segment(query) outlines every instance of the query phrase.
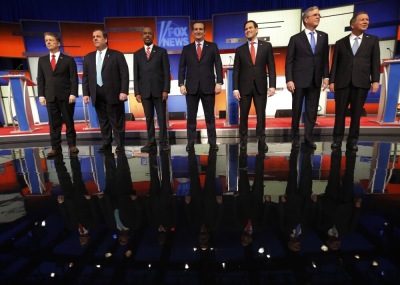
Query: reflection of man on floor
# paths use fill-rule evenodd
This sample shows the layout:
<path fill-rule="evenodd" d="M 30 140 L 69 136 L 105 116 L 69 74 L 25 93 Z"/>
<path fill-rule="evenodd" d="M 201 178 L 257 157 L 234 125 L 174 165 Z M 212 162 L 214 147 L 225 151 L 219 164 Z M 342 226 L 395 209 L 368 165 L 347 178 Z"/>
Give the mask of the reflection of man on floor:
<path fill-rule="evenodd" d="M 90 230 L 97 226 L 98 222 L 98 214 L 94 202 L 86 188 L 82 179 L 81 166 L 79 160 L 76 156 L 71 156 L 70 163 L 72 171 L 72 179 L 66 168 L 65 164 L 62 157 L 55 159 L 54 163 L 59 181 L 62 194 L 57 197 L 58 205 L 65 222 L 68 229 L 73 230 L 77 229 L 81 238 L 79 238 L 81 246 L 86 246 L 89 242 L 90 237 L 89 234 Z"/>

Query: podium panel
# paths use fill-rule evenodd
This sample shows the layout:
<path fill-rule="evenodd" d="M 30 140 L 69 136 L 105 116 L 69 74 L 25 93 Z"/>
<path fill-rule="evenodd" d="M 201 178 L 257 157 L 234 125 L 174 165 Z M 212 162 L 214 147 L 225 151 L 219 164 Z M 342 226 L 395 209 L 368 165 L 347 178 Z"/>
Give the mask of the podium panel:
<path fill-rule="evenodd" d="M 225 125 L 228 126 L 238 125 L 239 123 L 239 105 L 238 100 L 233 97 L 233 69 L 230 65 L 229 67 L 224 66 L 224 69 L 226 69 L 226 120 Z"/>
<path fill-rule="evenodd" d="M 378 123 L 394 123 L 398 121 L 396 120 L 397 114 L 397 107 L 399 98 L 400 84 L 400 59 L 393 59 L 389 60 L 384 60 L 383 63 L 384 68 L 380 99 L 379 101 L 378 118 Z"/>

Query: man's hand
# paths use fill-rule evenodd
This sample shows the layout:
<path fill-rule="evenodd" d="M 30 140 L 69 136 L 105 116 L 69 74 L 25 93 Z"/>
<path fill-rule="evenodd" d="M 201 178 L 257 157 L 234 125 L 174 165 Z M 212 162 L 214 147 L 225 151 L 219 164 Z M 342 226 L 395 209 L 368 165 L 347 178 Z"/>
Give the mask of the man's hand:
<path fill-rule="evenodd" d="M 234 90 L 233 93 L 233 97 L 239 101 L 240 101 L 241 98 L 240 93 L 238 90 Z"/>
<path fill-rule="evenodd" d="M 327 87 L 328 89 L 329 84 L 329 80 L 330 79 L 327 78 L 323 79 L 322 87 L 324 92 Z"/>
<path fill-rule="evenodd" d="M 267 94 L 268 97 L 272 97 L 271 96 L 275 95 L 275 90 L 277 89 L 273 88 L 269 88 Z"/>
<path fill-rule="evenodd" d="M 331 83 L 330 82 L 329 87 L 330 92 L 334 93 L 335 91 L 335 84 L 333 83 Z"/>
<path fill-rule="evenodd" d="M 136 95 L 135 97 L 137 102 L 140 103 L 142 103 L 141 96 L 142 95 Z"/>
<path fill-rule="evenodd" d="M 119 96 L 119 100 L 122 101 L 126 101 L 128 96 L 126 93 L 120 93 Z"/>
<path fill-rule="evenodd" d="M 168 92 L 164 92 L 166 91 L 162 92 L 162 100 L 165 101 L 168 99 Z"/>
<path fill-rule="evenodd" d="M 215 86 L 215 95 L 216 95 L 220 94 L 222 87 L 221 89 L 221 84 L 218 84 L 218 82 Z"/>
<path fill-rule="evenodd" d="M 87 104 L 90 102 L 90 97 L 86 95 L 84 96 L 83 97 L 83 101 L 86 105 Z"/>
<path fill-rule="evenodd" d="M 288 81 L 287 84 L 287 88 L 289 92 L 293 93 L 295 89 L 295 85 L 293 81 Z"/>
<path fill-rule="evenodd" d="M 370 89 L 371 93 L 376 93 L 378 91 L 379 87 L 379 82 L 373 82 Z"/>
<path fill-rule="evenodd" d="M 69 104 L 72 104 L 76 102 L 76 96 L 74 95 L 70 95 L 69 98 Z"/>
<path fill-rule="evenodd" d="M 185 86 L 183 85 L 181 86 L 180 87 L 180 93 L 183 95 L 187 95 L 187 91 Z"/>
<path fill-rule="evenodd" d="M 47 102 L 46 104 L 46 100 L 45 97 L 39 97 L 39 101 L 42 106 L 46 106 Z"/>

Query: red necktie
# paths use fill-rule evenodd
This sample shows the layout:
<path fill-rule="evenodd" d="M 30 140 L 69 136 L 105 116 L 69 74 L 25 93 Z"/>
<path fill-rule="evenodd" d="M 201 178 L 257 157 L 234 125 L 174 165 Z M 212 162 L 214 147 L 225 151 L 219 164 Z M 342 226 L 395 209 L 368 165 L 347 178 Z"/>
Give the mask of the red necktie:
<path fill-rule="evenodd" d="M 56 64 L 55 56 L 53 53 L 51 60 L 51 65 L 53 72 L 55 70 Z"/>
<path fill-rule="evenodd" d="M 255 65 L 256 54 L 254 45 L 255 43 L 256 42 L 251 42 L 251 47 L 250 49 L 251 57 L 253 65 Z"/>
<path fill-rule="evenodd" d="M 199 62 L 201 58 L 202 49 L 201 51 L 201 45 L 199 42 L 197 45 L 197 52 Z"/>
<path fill-rule="evenodd" d="M 150 46 L 147 46 L 146 51 L 146 56 L 148 60 L 150 57 Z"/>

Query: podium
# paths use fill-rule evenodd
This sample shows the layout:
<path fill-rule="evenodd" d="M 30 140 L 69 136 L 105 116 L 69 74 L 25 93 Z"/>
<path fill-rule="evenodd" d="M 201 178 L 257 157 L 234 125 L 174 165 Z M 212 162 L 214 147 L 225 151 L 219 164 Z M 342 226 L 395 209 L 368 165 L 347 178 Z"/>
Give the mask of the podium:
<path fill-rule="evenodd" d="M 239 105 L 238 100 L 233 97 L 233 65 L 223 66 L 224 69 L 226 81 L 226 122 L 223 124 L 226 126 L 237 126 L 239 123 Z"/>
<path fill-rule="evenodd" d="M 378 123 L 384 124 L 385 123 L 396 123 L 397 111 L 397 107 L 399 98 L 400 86 L 400 59 L 387 59 L 382 61 L 383 71 L 381 91 L 379 103 L 378 114 Z"/>
<path fill-rule="evenodd" d="M 0 76 L 0 78 L 3 78 L 9 82 L 8 87 L 9 99 L 9 110 L 12 115 L 12 100 L 14 104 L 18 125 L 18 130 L 13 118 L 12 123 L 15 130 L 11 133 L 30 132 L 35 131 L 35 127 L 33 118 L 31 105 L 27 87 L 30 86 L 35 86 L 35 83 L 22 74 L 10 74 Z"/>

